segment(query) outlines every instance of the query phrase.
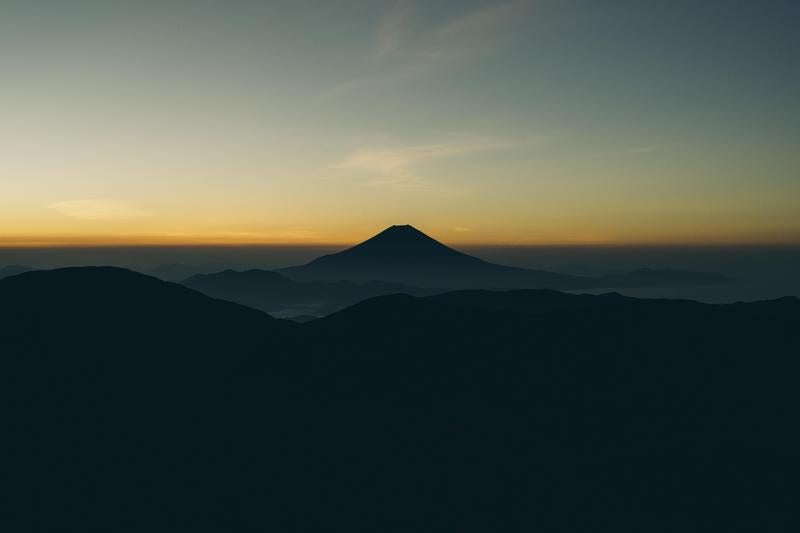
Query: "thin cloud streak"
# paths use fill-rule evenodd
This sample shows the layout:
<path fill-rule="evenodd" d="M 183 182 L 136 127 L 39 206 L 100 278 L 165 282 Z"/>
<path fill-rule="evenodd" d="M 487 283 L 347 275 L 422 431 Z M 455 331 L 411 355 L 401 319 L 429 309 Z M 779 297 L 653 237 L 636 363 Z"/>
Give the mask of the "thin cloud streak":
<path fill-rule="evenodd" d="M 452 41 L 465 38 L 471 39 L 489 32 L 494 33 L 516 18 L 529 7 L 530 3 L 521 1 L 513 1 L 507 3 L 490 5 L 464 14 L 447 22 L 438 29 L 437 34 L 440 39 L 446 41 Z"/>
<path fill-rule="evenodd" d="M 375 49 L 372 57 L 377 60 L 391 55 L 398 51 L 401 47 L 405 28 L 411 16 L 411 12 L 409 6 L 404 4 L 398 4 L 386 15 L 384 16 L 375 33 Z"/>
<path fill-rule="evenodd" d="M 450 65 L 492 53 L 499 33 L 505 30 L 529 8 L 530 1 L 513 1 L 501 4 L 485 6 L 465 13 L 411 39 L 408 35 L 410 31 L 411 12 L 407 6 L 396 7 L 385 16 L 375 32 L 371 60 L 362 75 L 340 81 L 322 94 L 322 99 L 331 99 L 369 87 L 376 87 L 408 82 Z M 412 41 L 417 44 L 406 45 Z"/>
<path fill-rule="evenodd" d="M 389 147 L 367 148 L 358 149 L 330 168 L 354 171 L 370 174 L 370 179 L 366 184 L 371 186 L 414 187 L 430 187 L 434 185 L 419 175 L 416 170 L 416 166 L 425 162 L 438 159 L 453 158 L 475 153 L 510 149 L 527 146 L 540 142 L 544 138 L 533 138 L 522 140 L 513 140 L 488 137 L 460 136 L 455 138 L 424 144 Z"/>

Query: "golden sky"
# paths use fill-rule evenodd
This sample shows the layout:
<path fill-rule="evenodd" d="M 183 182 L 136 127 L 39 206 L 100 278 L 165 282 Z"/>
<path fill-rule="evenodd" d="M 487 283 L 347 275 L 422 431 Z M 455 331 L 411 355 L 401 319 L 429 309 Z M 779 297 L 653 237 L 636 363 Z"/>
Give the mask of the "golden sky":
<path fill-rule="evenodd" d="M 79 0 L 71 2 L 7 2 L 0 13 L 0 155 L 0 246 L 140 244 L 345 244 L 359 241 L 392 224 L 412 224 L 452 244 L 681 244 L 800 243 L 800 134 L 796 96 L 800 91 L 798 53 L 788 3 L 777 2 L 772 10 L 715 2 L 676 2 L 661 7 L 639 2 L 359 2 L 326 2 L 312 8 L 297 2 L 99 2 Z"/>

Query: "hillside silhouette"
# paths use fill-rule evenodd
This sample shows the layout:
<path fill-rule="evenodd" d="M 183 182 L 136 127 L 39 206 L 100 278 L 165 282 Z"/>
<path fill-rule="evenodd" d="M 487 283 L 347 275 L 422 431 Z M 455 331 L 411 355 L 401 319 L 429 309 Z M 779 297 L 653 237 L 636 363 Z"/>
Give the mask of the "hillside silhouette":
<path fill-rule="evenodd" d="M 549 291 L 462 291 L 429 296 L 389 295 L 370 299 L 321 319 L 298 325 L 134 272 L 111 268 L 78 268 L 26 273 L 0 281 L 0 388 L 2 396 L 4 483 L 14 489 L 0 504 L 0 523 L 6 531 L 143 531 L 155 527 L 175 531 L 629 531 L 788 530 L 794 511 L 792 462 L 799 442 L 791 422 L 800 402 L 795 382 L 798 371 L 800 301 L 796 298 L 732 305 L 709 305 L 677 300 L 642 300 L 616 295 L 572 295 Z"/>
<path fill-rule="evenodd" d="M 96 365 L 104 371 L 158 380 L 166 376 L 189 375 L 208 365 L 219 366 L 218 353 L 244 354 L 260 350 L 262 344 L 259 338 L 292 325 L 245 306 L 209 298 L 178 284 L 170 283 L 128 270 L 111 267 L 82 267 L 30 272 L 0 280 L 0 321 L 3 325 L 2 344 L 6 356 L 19 351 L 67 368 L 76 361 L 81 365 Z M 142 371 L 153 375 L 142 376 Z"/>

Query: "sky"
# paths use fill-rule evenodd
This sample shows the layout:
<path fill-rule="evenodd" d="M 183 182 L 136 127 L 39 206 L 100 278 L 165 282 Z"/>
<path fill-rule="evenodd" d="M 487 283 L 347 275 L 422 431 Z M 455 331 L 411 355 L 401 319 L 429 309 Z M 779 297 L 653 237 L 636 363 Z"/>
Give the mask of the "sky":
<path fill-rule="evenodd" d="M 795 2 L 594 0 L 425 1 L 85 0 L 0 0 L 0 246 L 251 244 L 322 244 L 358 242 L 391 224 L 412 224 L 451 244 L 553 245 L 730 244 L 800 243 L 800 43 L 795 31 L 800 9 Z"/>

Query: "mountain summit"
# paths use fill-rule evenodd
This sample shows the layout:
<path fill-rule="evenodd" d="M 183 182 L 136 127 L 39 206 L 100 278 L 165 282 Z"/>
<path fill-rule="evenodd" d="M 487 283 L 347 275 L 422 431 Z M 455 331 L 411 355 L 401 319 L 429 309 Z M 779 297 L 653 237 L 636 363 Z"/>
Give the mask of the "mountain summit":
<path fill-rule="evenodd" d="M 379 281 L 431 288 L 573 288 L 587 288 L 593 286 L 593 280 L 574 276 L 496 265 L 448 247 L 410 225 L 393 225 L 364 242 L 340 252 L 320 257 L 305 265 L 283 269 L 281 273 L 293 279 L 303 281 L 354 281 L 358 282 Z"/>
<path fill-rule="evenodd" d="M 462 260 L 479 261 L 478 259 L 459 252 L 441 243 L 410 225 L 393 225 L 367 240 L 353 247 L 333 255 L 321 257 L 310 264 L 324 263 L 330 261 L 334 256 L 337 260 L 355 258 L 373 260 L 380 258 L 404 259 L 415 258 L 458 258 Z"/>

